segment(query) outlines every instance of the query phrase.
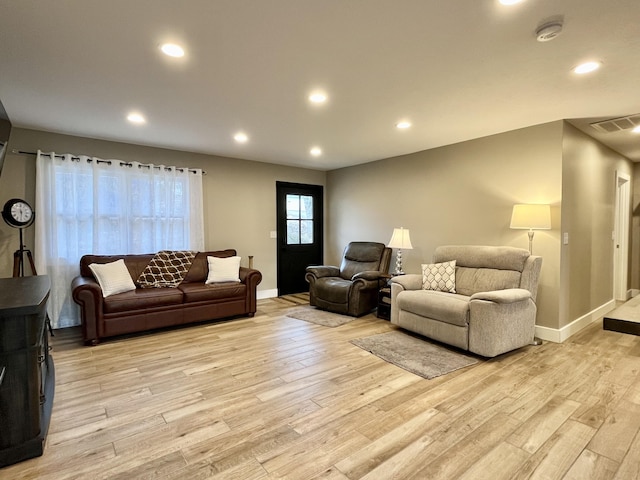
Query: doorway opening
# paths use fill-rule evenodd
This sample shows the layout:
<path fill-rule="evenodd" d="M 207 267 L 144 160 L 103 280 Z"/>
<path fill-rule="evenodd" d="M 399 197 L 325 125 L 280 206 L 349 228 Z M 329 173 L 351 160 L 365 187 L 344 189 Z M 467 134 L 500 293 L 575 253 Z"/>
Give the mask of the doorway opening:
<path fill-rule="evenodd" d="M 628 269 L 629 247 L 629 227 L 630 205 L 630 176 L 622 172 L 616 172 L 616 189 L 614 229 L 614 299 L 624 301 L 628 300 Z"/>

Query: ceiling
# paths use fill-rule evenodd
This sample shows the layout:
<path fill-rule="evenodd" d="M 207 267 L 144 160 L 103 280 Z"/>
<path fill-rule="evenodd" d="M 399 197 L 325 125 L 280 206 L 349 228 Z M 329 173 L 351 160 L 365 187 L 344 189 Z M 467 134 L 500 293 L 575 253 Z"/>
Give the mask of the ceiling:
<path fill-rule="evenodd" d="M 494 0 L 219 0 L 19 0 L 0 0 L 0 98 L 14 126 L 74 135 L 325 170 L 334 169 L 423 150 L 565 118 L 634 161 L 640 161 L 640 135 L 603 135 L 588 125 L 591 121 L 640 113 L 640 0 L 529 0 L 507 7 Z M 563 32 L 551 42 L 537 42 L 534 31 L 550 18 L 563 18 Z M 579 77 L 570 70 L 579 63 L 593 59 L 603 62 L 600 70 Z M 164 42 L 180 43 L 187 52 L 183 58 L 166 57 L 158 48 Z M 308 95 L 319 88 L 329 96 L 326 104 L 312 105 Z M 144 114 L 147 123 L 135 126 L 125 118 L 131 110 Z M 239 145 L 232 136 L 240 130 L 248 134 L 249 141 Z M 403 131 L 394 127 L 402 119 L 413 124 Z M 317 158 L 309 154 L 311 146 L 319 146 L 323 153 Z"/>

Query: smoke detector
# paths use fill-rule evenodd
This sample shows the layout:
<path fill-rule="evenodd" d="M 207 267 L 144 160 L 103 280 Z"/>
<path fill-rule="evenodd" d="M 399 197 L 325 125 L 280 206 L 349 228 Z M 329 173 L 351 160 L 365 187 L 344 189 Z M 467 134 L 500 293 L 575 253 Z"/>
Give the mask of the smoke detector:
<path fill-rule="evenodd" d="M 554 39 L 561 34 L 563 26 L 562 21 L 556 21 L 552 21 L 539 26 L 535 33 L 536 33 L 536 38 L 538 42 L 546 42 Z"/>

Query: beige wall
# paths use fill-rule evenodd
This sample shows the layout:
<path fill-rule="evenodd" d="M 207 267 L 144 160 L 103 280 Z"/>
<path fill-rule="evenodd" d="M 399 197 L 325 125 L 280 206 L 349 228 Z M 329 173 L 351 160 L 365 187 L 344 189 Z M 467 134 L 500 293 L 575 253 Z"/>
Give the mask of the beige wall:
<path fill-rule="evenodd" d="M 254 255 L 254 266 L 262 272 L 263 280 L 258 290 L 276 290 L 276 240 L 269 237 L 270 231 L 276 230 L 276 181 L 281 181 L 325 185 L 326 173 L 320 171 L 228 158 L 70 136 L 25 129 L 13 128 L 9 148 L 25 151 L 41 150 L 62 153 L 84 154 L 101 158 L 200 168 L 208 173 L 203 178 L 205 228 L 205 248 L 210 249 L 235 248 L 243 258 L 243 265 L 247 264 L 247 255 Z M 9 154 L 0 179 L 1 204 L 13 197 L 24 198 L 34 206 L 35 200 L 35 156 Z M 7 277 L 12 275 L 13 252 L 19 247 L 18 231 L 0 221 L 0 277 Z M 27 247 L 33 246 L 33 227 L 25 231 Z"/>
<path fill-rule="evenodd" d="M 327 178 L 327 262 L 337 262 L 348 241 L 361 240 L 388 242 L 394 227 L 409 228 L 414 249 L 403 253 L 405 272 L 420 272 L 420 264 L 430 261 L 435 247 L 444 244 L 472 244 L 507 245 L 529 248 L 526 231 L 509 229 L 512 206 L 516 203 L 550 203 L 553 207 L 552 230 L 536 232 L 534 242 L 534 254 L 544 256 L 539 293 L 537 324 L 558 329 L 560 261 L 560 221 L 559 210 L 562 186 L 562 122 L 558 121 L 426 151 L 329 172 Z"/>
<path fill-rule="evenodd" d="M 564 121 L 563 150 L 562 231 L 569 234 L 569 245 L 562 245 L 560 328 L 598 308 L 613 299 L 613 267 L 614 245 L 613 239 L 616 186 L 616 170 L 632 176 L 633 172 L 632 163 L 624 157 L 601 144 Z"/>
<path fill-rule="evenodd" d="M 275 181 L 282 181 L 325 185 L 325 263 L 338 263 L 344 246 L 352 240 L 372 240 L 387 243 L 394 227 L 409 227 L 414 249 L 403 253 L 406 272 L 418 272 L 421 263 L 430 261 L 434 248 L 442 244 L 499 244 L 528 248 L 527 232 L 508 229 L 513 203 L 548 203 L 552 205 L 552 230 L 535 233 L 534 254 L 544 256 L 539 293 L 537 325 L 559 330 L 612 299 L 613 249 L 611 239 L 615 193 L 615 170 L 633 174 L 633 164 L 561 120 L 449 146 L 347 168 L 326 172 L 75 137 L 17 128 L 13 129 L 9 149 L 54 151 L 201 168 L 209 172 L 204 178 L 205 217 L 206 249 L 236 248 L 241 256 L 255 255 L 255 265 L 265 276 L 259 290 L 276 290 L 276 243 L 268 234 L 276 228 Z M 1 202 L 15 196 L 35 202 L 35 157 L 9 154 L 0 181 Z M 18 246 L 18 231 L 0 222 L 0 277 L 11 275 L 12 255 Z M 639 219 L 634 216 L 631 250 L 631 265 L 638 265 Z M 630 269 L 630 287 L 640 288 L 640 268 Z M 26 246 L 33 245 L 33 228 L 26 230 Z M 561 246 L 561 232 L 569 232 L 569 245 Z M 633 208 L 639 210 L 640 197 L 634 197 Z"/>

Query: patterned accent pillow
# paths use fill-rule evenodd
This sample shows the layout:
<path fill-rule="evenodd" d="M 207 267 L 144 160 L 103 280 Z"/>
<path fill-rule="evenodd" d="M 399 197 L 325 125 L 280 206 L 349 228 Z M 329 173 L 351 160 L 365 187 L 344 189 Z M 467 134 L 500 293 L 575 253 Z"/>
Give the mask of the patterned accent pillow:
<path fill-rule="evenodd" d="M 177 287 L 182 281 L 190 268 L 196 253 L 192 251 L 174 251 L 164 250 L 155 254 L 138 278 L 136 283 L 142 288 Z"/>
<path fill-rule="evenodd" d="M 456 293 L 455 288 L 455 274 L 456 260 L 452 261 L 432 264 L 422 264 L 423 289 L 427 290 L 444 291 L 442 292 Z"/>

